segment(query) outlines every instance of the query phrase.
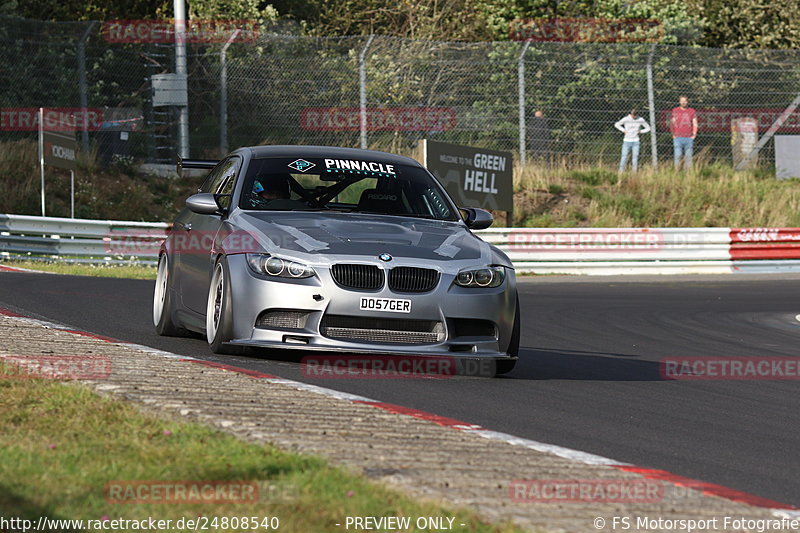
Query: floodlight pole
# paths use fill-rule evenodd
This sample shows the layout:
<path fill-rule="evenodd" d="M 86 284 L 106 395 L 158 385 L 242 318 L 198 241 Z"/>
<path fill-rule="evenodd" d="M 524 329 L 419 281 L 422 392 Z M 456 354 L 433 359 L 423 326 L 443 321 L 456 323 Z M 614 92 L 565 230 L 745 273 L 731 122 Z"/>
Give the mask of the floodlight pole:
<path fill-rule="evenodd" d="M 185 4 L 184 0 L 173 0 L 174 10 L 175 59 L 175 71 L 179 78 L 186 80 L 187 76 L 186 47 L 186 17 Z M 179 154 L 183 158 L 189 158 L 189 135 L 188 112 L 187 80 L 182 86 L 184 93 L 184 98 L 186 105 L 179 106 L 178 136 Z"/>

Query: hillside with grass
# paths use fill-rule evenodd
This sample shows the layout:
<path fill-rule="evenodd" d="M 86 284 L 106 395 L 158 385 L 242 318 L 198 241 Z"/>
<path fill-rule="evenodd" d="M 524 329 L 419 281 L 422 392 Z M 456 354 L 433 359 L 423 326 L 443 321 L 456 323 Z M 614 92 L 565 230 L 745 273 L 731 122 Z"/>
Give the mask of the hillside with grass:
<path fill-rule="evenodd" d="M 776 180 L 771 170 L 759 169 L 737 172 L 730 167 L 718 163 L 702 165 L 689 172 L 675 172 L 667 162 L 657 171 L 647 168 L 637 173 L 618 174 L 606 168 L 585 166 L 579 167 L 561 163 L 555 166 L 529 165 L 515 171 L 515 227 L 669 227 L 693 226 L 800 227 L 800 180 Z M 76 179 L 76 216 L 80 218 L 171 222 L 189 195 L 196 191 L 201 178 L 167 178 L 140 174 L 132 167 L 120 166 L 104 169 L 95 164 L 90 154 L 81 160 Z M 0 143 L 0 213 L 40 215 L 40 185 L 35 143 L 30 141 Z M 47 216 L 69 216 L 69 172 L 47 168 Z"/>
<path fill-rule="evenodd" d="M 122 163 L 104 169 L 96 163 L 95 152 L 79 155 L 75 181 L 75 214 L 77 218 L 144 221 L 171 221 L 182 206 L 184 199 L 197 190 L 200 179 L 172 179 L 140 174 L 134 166 Z M 37 145 L 33 140 L 0 142 L 0 213 L 13 214 L 40 215 L 40 172 L 37 157 Z M 68 171 L 47 166 L 45 175 L 46 209 L 47 216 L 70 217 L 70 177 Z"/>
<path fill-rule="evenodd" d="M 645 169 L 636 174 L 628 173 L 620 174 L 604 168 L 576 168 L 563 165 L 557 168 L 545 168 L 528 165 L 517 174 L 515 185 L 515 226 L 530 227 L 795 227 L 800 226 L 800 180 L 777 180 L 771 170 L 757 169 L 738 172 L 726 165 L 715 163 L 697 167 L 690 172 L 675 172 L 669 163 L 663 163 L 660 170 Z"/>

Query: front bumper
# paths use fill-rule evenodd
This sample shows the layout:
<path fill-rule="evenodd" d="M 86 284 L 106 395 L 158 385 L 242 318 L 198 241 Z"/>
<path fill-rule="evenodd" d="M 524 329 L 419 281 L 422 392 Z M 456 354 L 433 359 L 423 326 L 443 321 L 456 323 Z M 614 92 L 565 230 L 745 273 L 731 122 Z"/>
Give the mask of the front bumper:
<path fill-rule="evenodd" d="M 288 349 L 298 349 L 345 354 L 388 354 L 474 358 L 510 359 L 506 351 L 509 345 L 515 316 L 516 287 L 513 272 L 509 272 L 503 284 L 496 288 L 463 288 L 453 284 L 454 275 L 443 272 L 436 288 L 428 293 L 394 293 L 385 285 L 380 291 L 365 291 L 343 288 L 335 283 L 328 269 L 315 266 L 317 276 L 300 280 L 286 280 L 257 275 L 250 270 L 242 253 L 227 257 L 231 279 L 234 337 L 229 344 Z M 439 324 L 440 340 L 422 343 L 379 342 L 367 339 L 355 341 L 323 335 L 320 326 L 325 316 L 350 317 L 350 321 L 374 319 L 428 321 Z M 302 311 L 308 315 L 302 328 L 254 327 L 261 312 L 271 310 Z M 411 314 L 385 311 L 365 311 L 359 309 L 360 297 L 411 299 Z M 478 321 L 495 324 L 494 333 L 487 336 L 485 329 L 474 336 L 464 324 Z"/>

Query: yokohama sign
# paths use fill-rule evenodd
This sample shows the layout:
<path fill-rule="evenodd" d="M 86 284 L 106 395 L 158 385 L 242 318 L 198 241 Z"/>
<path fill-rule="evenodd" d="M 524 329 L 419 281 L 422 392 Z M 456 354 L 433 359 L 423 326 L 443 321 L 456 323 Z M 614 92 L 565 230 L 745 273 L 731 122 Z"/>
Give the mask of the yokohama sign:
<path fill-rule="evenodd" d="M 381 108 L 366 108 L 367 131 L 447 131 L 453 129 L 456 124 L 455 110 L 448 107 L 403 107 Z M 309 131 L 360 131 L 361 113 L 359 108 L 328 107 L 304 108 L 300 116 L 300 124 L 303 129 Z"/>

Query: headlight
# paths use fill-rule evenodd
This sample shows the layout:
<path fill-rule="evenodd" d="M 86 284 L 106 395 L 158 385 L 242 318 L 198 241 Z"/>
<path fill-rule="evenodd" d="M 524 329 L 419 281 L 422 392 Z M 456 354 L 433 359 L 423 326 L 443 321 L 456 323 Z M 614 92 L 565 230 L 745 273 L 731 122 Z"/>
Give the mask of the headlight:
<path fill-rule="evenodd" d="M 488 266 L 488 267 L 468 269 L 460 271 L 457 275 L 455 281 L 456 285 L 464 287 L 496 287 L 502 284 L 505 278 L 505 268 L 501 266 Z"/>
<path fill-rule="evenodd" d="M 304 264 L 284 259 L 266 254 L 246 254 L 247 262 L 251 270 L 256 273 L 273 277 L 290 278 L 307 278 L 315 275 L 313 268 Z"/>

